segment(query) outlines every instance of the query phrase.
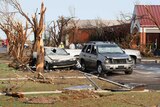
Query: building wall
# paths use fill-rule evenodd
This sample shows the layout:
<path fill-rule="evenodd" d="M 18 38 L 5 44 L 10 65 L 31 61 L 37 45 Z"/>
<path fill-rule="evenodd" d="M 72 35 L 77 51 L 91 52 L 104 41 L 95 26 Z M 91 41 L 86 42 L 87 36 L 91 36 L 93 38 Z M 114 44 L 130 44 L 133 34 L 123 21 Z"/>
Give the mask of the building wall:
<path fill-rule="evenodd" d="M 101 38 L 104 38 L 102 39 L 107 40 L 114 41 L 115 37 L 117 40 L 121 40 L 119 39 L 124 38 L 130 33 L 130 23 L 126 23 L 128 24 L 117 25 L 108 27 L 104 27 L 103 30 L 104 36 L 101 36 Z M 85 28 L 81 29 L 83 28 L 75 30 L 69 34 L 69 44 L 72 43 L 85 43 L 89 41 L 90 41 L 91 37 L 90 39 L 90 36 L 92 33 L 97 34 L 98 37 L 97 30 L 96 28 Z M 113 37 L 110 37 L 111 36 Z"/>
<path fill-rule="evenodd" d="M 150 49 L 154 47 L 153 44 L 156 44 L 156 49 L 157 48 L 160 49 L 160 30 L 156 27 L 139 27 L 141 28 L 137 28 L 140 30 L 134 30 L 135 32 L 134 31 L 132 35 L 135 35 L 140 34 L 138 35 L 139 37 L 139 43 L 138 43 L 134 40 L 132 43 L 132 48 L 136 49 L 140 49 L 141 51 L 145 51 L 146 48 Z M 137 29 L 136 26 L 134 29 Z"/>
<path fill-rule="evenodd" d="M 84 43 L 89 41 L 90 36 L 91 32 L 95 31 L 92 29 L 78 29 L 75 34 L 72 32 L 69 37 L 69 43 Z"/>

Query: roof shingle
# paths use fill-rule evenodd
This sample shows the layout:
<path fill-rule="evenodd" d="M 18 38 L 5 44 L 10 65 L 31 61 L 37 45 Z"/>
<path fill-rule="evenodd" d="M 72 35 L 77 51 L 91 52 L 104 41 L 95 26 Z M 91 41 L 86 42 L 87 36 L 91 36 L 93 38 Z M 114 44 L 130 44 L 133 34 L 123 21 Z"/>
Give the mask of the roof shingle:
<path fill-rule="evenodd" d="M 138 18 L 139 16 L 139 21 L 141 26 L 149 27 L 153 27 L 157 25 L 153 22 L 156 22 L 158 26 L 159 24 L 160 26 L 160 5 L 136 5 L 135 9 L 136 7 L 136 14 Z"/>

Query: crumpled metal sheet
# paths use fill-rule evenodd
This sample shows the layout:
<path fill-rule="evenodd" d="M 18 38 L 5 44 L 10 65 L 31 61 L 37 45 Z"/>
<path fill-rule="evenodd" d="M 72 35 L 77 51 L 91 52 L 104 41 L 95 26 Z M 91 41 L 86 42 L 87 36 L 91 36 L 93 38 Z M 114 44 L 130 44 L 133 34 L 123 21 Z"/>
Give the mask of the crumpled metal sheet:
<path fill-rule="evenodd" d="M 95 88 L 91 85 L 80 85 L 76 86 L 73 86 L 65 88 L 63 89 L 68 90 L 94 90 Z"/>

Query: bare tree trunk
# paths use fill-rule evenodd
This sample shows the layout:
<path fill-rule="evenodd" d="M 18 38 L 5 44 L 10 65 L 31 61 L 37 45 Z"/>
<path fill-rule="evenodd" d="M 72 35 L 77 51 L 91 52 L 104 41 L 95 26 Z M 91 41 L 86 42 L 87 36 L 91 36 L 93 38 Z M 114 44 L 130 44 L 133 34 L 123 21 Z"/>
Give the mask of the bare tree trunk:
<path fill-rule="evenodd" d="M 43 72 L 44 70 L 44 54 L 43 41 L 42 37 L 39 37 L 39 40 L 38 38 L 36 42 L 37 50 L 37 57 L 36 70 L 38 72 Z"/>
<path fill-rule="evenodd" d="M 40 15 L 39 22 L 37 16 L 39 15 L 35 14 L 32 18 L 32 21 L 28 16 L 28 15 L 24 13 L 22 9 L 20 3 L 19 5 L 18 0 L 9 0 L 9 4 L 15 8 L 22 16 L 26 18 L 26 20 L 30 23 L 34 33 L 35 41 L 34 49 L 37 53 L 37 64 L 36 62 L 37 67 L 37 69 L 36 67 L 37 72 L 43 72 L 44 70 L 44 52 L 43 43 L 42 34 L 44 31 L 44 16 L 46 9 L 44 6 L 44 0 L 42 1 L 41 6 Z M 13 35 L 14 36 L 16 37 L 14 37 L 12 38 L 12 35 L 11 35 L 11 39 L 14 39 L 13 40 L 14 44 L 13 47 L 12 51 L 13 49 L 13 54 L 18 56 L 15 56 L 16 58 L 17 59 L 22 56 L 23 56 L 23 52 L 22 54 L 20 50 L 25 50 L 21 46 L 25 46 L 24 45 L 25 42 L 19 42 L 22 44 L 17 48 L 14 47 L 19 44 L 17 41 L 18 40 L 20 40 L 20 37 L 24 40 L 23 37 L 21 37 L 21 34 L 23 34 L 23 31 L 23 29 L 18 29 L 20 27 L 12 26 L 14 27 L 13 29 L 13 31 L 15 27 L 18 31 L 18 33 L 19 38 L 18 36 L 18 39 L 17 36 Z M 9 30 L 8 29 L 6 30 L 5 28 L 6 32 L 6 33 L 10 34 L 11 32 L 8 33 Z M 26 31 L 24 35 L 26 36 L 26 32 L 27 33 Z M 23 26 L 18 25 L 18 26 L 23 27 Z M 10 23 L 13 24 L 15 23 Z M 22 31 L 22 32 L 19 32 L 20 31 Z M 9 41 L 11 42 L 13 42 L 11 41 Z M 28 27 L 27 28 L 28 30 Z M 25 39 L 26 41 L 26 38 Z"/>
<path fill-rule="evenodd" d="M 44 6 L 44 4 L 42 1 L 41 8 L 40 17 L 39 24 L 34 18 L 35 22 L 35 23 L 33 24 L 38 25 L 37 28 L 36 27 L 34 31 L 36 35 L 36 41 L 37 55 L 36 71 L 37 72 L 39 73 L 44 71 L 44 46 L 43 41 L 42 34 L 44 31 L 44 16 L 46 9 Z M 36 16 L 35 17 L 36 19 Z"/>

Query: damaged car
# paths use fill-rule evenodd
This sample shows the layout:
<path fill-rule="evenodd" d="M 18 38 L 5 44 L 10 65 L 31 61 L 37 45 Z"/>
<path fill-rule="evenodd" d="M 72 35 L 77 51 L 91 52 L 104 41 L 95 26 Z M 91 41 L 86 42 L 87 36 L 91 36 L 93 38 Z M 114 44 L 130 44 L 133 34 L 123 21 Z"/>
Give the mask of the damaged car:
<path fill-rule="evenodd" d="M 133 70 L 133 65 L 134 65 L 132 60 L 130 56 L 126 54 L 125 53 L 116 43 L 112 42 L 93 41 L 92 41 L 88 43 L 86 43 L 81 52 L 79 58 L 81 65 L 82 72 L 83 71 L 87 71 L 89 69 L 93 69 L 97 71 L 97 73 L 101 74 L 105 74 L 109 72 L 113 72 L 124 71 L 126 75 L 127 74 L 132 74 Z"/>
<path fill-rule="evenodd" d="M 77 62 L 76 58 L 72 56 L 69 56 L 71 55 L 64 50 L 66 49 L 55 47 L 44 47 L 44 55 L 45 53 L 44 57 L 44 61 L 45 65 L 44 65 L 46 70 L 61 68 L 72 68 L 76 66 Z M 33 55 L 33 59 L 36 63 L 35 59 L 36 61 L 37 57 L 37 56 L 35 52 Z"/>

